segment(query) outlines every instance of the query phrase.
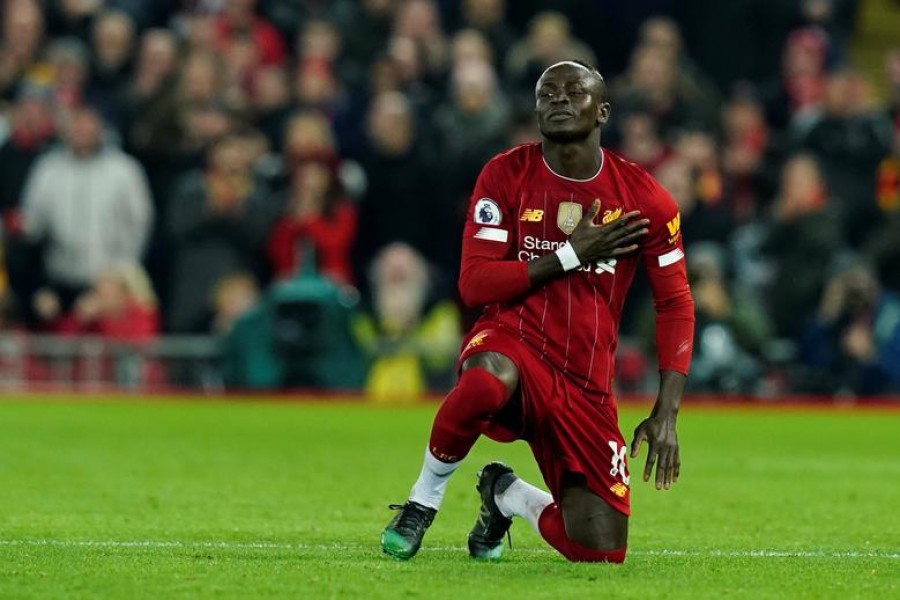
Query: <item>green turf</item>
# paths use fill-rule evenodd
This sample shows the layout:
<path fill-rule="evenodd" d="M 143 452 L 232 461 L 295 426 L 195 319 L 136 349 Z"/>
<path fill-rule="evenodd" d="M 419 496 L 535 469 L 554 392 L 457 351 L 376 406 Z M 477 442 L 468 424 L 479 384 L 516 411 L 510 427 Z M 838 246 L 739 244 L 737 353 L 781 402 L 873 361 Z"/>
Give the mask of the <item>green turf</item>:
<path fill-rule="evenodd" d="M 387 598 L 548 597 L 654 598 L 659 597 L 898 597 L 900 593 L 900 412 L 684 410 L 681 417 L 682 479 L 671 492 L 657 492 L 643 482 L 635 484 L 629 560 L 623 566 L 570 564 L 550 551 L 523 521 L 513 524 L 514 549 L 498 564 L 473 563 L 466 557 L 465 536 L 478 510 L 473 472 L 488 459 L 504 459 L 530 480 L 538 477 L 527 447 L 482 441 L 449 487 L 448 497 L 417 558 L 405 564 L 384 557 L 377 546 L 380 530 L 391 516 L 385 505 L 403 500 L 419 467 L 433 407 L 393 408 L 345 405 L 130 401 L 98 403 L 0 402 L 0 597 L 383 597 Z M 623 430 L 629 433 L 643 412 L 631 409 L 623 413 Z M 753 551 L 783 551 L 790 556 L 750 555 Z"/>

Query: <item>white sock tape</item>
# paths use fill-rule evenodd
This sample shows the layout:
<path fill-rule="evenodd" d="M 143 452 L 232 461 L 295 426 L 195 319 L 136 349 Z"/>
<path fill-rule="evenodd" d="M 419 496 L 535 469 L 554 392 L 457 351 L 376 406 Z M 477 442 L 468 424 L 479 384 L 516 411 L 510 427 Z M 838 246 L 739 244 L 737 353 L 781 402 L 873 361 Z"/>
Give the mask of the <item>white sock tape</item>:
<path fill-rule="evenodd" d="M 555 252 L 563 268 L 566 272 L 579 268 L 581 265 L 581 261 L 568 241 L 561 246 Z"/>

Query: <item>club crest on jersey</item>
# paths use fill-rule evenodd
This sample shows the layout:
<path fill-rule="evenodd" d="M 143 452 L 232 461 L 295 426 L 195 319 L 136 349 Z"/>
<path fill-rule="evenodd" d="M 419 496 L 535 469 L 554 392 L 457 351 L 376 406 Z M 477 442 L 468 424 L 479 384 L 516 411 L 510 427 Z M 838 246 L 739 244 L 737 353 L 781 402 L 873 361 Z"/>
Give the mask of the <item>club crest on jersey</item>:
<path fill-rule="evenodd" d="M 560 202 L 557 215 L 557 224 L 562 231 L 567 235 L 571 235 L 578 223 L 581 219 L 583 210 L 581 204 L 574 202 Z"/>
<path fill-rule="evenodd" d="M 622 206 L 613 210 L 605 210 L 602 219 L 602 224 L 607 224 L 612 222 L 620 218 L 622 214 Z"/>
<path fill-rule="evenodd" d="M 486 225 L 499 225 L 501 222 L 501 213 L 499 207 L 496 202 L 489 198 L 481 198 L 476 203 L 474 211 L 474 221 L 479 224 Z"/>

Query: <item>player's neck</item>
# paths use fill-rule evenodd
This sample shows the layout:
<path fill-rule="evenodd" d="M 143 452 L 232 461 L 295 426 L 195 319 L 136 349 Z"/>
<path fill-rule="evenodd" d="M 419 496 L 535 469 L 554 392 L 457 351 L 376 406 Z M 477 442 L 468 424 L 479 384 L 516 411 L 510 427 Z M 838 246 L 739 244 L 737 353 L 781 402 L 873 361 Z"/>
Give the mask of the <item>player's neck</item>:
<path fill-rule="evenodd" d="M 602 156 L 598 139 L 592 136 L 586 140 L 569 143 L 559 143 L 544 139 L 542 143 L 542 154 L 549 168 L 555 173 L 567 178 L 582 180 L 590 179 L 598 173 L 602 163 Z"/>

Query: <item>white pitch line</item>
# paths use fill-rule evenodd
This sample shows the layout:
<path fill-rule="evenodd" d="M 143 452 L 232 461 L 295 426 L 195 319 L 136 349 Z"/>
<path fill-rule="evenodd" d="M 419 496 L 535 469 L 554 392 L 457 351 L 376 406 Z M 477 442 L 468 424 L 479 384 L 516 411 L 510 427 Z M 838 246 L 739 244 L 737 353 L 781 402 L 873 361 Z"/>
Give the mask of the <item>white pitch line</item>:
<path fill-rule="evenodd" d="M 377 550 L 378 545 L 350 544 L 318 544 L 262 542 L 215 541 L 147 540 L 73 540 L 51 539 L 27 539 L 23 540 L 0 540 L 0 547 L 42 547 L 132 549 L 163 549 L 167 548 L 182 549 L 259 550 L 308 551 L 347 550 Z M 888 552 L 828 551 L 740 550 L 685 550 L 675 549 L 641 550 L 637 549 L 628 551 L 629 556 L 652 556 L 746 558 L 870 558 L 896 560 L 900 559 L 900 553 Z M 554 554 L 551 548 L 518 548 L 510 552 L 521 554 Z M 434 551 L 467 551 L 463 546 L 432 546 L 423 548 L 423 552 Z"/>

